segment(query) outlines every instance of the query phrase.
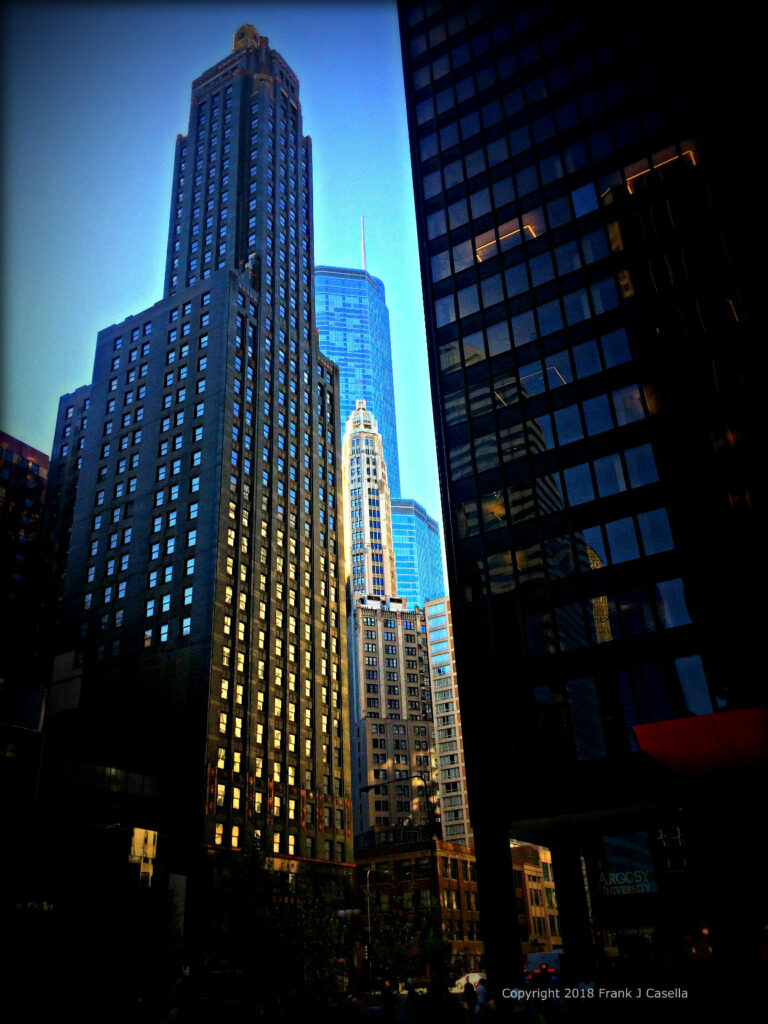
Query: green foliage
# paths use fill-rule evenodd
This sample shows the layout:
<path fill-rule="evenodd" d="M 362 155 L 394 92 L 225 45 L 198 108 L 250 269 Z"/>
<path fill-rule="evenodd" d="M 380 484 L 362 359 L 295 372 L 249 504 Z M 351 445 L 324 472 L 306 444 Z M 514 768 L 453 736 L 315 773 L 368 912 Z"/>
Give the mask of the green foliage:
<path fill-rule="evenodd" d="M 289 1003 L 325 996 L 344 987 L 351 960 L 351 939 L 348 920 L 338 917 L 339 901 L 308 878 L 270 869 L 269 859 L 252 843 L 229 857 L 217 867 L 217 876 L 206 907 L 205 945 L 209 956 L 234 968 L 243 991 L 236 994 L 279 1012 Z"/>
<path fill-rule="evenodd" d="M 371 934 L 372 959 L 376 970 L 401 981 L 415 977 L 424 977 L 428 973 L 434 976 L 443 976 L 450 956 L 450 944 L 443 938 L 442 921 L 437 901 L 431 897 L 425 906 L 423 900 L 429 894 L 411 885 L 406 890 L 390 892 L 388 905 L 372 907 Z M 417 906 L 417 896 L 422 896 L 422 902 Z"/>

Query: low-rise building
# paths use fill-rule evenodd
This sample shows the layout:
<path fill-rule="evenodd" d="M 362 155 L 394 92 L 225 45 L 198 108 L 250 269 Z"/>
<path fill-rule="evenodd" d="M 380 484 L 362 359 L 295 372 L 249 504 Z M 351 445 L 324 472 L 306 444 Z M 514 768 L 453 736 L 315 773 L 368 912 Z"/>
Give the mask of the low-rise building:
<path fill-rule="evenodd" d="M 561 947 L 562 943 L 555 885 L 550 851 L 546 848 L 530 844 L 526 844 L 513 839 L 510 843 L 517 910 L 524 955 L 535 952 L 548 952 Z"/>
<path fill-rule="evenodd" d="M 483 954 L 483 945 L 480 938 L 476 872 L 474 852 L 468 847 L 427 836 L 424 829 L 392 829 L 388 842 L 373 843 L 371 834 L 360 838 L 360 845 L 356 845 L 356 859 L 363 898 L 363 930 L 367 938 L 369 955 L 380 968 L 388 966 L 381 959 L 393 955 L 397 959 L 398 949 L 386 950 L 396 932 L 412 942 L 410 952 L 412 973 L 416 973 L 426 965 L 430 949 L 434 953 L 436 936 L 446 942 L 444 963 L 449 972 L 457 976 L 480 967 Z"/>

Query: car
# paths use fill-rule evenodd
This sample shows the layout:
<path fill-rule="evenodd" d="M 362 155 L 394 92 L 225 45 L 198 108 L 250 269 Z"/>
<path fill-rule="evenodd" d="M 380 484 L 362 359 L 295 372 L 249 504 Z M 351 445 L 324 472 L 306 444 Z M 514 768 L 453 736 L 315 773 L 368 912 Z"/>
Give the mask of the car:
<path fill-rule="evenodd" d="M 462 993 L 468 980 L 475 988 L 479 981 L 485 976 L 483 972 L 472 971 L 463 975 L 456 980 L 450 990 L 453 993 Z"/>

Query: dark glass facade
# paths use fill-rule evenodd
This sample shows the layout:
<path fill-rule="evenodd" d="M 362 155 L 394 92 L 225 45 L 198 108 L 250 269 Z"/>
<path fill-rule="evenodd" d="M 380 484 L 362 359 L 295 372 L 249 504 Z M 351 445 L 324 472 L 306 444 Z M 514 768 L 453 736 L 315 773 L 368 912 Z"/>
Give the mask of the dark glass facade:
<path fill-rule="evenodd" d="M 628 13 L 583 3 L 403 3 L 400 14 L 434 408 L 464 733 L 490 966 L 505 978 L 515 954 L 505 834 L 552 846 L 561 892 L 565 946 L 589 963 L 595 950 L 630 950 L 630 934 L 671 973 L 693 971 L 702 921 L 717 920 L 706 954 L 724 969 L 745 908 L 726 908 L 706 887 L 713 864 L 704 839 L 707 812 L 720 829 L 737 826 L 729 770 L 713 774 L 711 759 L 700 753 L 693 780 L 648 751 L 654 723 L 666 723 L 679 744 L 703 751 L 702 731 L 733 713 L 765 705 L 765 691 L 748 666 L 759 657 L 760 609 L 755 601 L 764 495 L 764 418 L 758 383 L 765 371 L 758 283 L 766 262 L 754 241 L 766 222 L 765 203 L 743 187 L 738 148 L 754 130 L 746 112 L 756 87 L 750 47 L 732 22 L 723 35 L 654 4 Z M 646 886 L 614 884 L 630 864 Z M 592 902 L 584 898 L 582 857 Z"/>

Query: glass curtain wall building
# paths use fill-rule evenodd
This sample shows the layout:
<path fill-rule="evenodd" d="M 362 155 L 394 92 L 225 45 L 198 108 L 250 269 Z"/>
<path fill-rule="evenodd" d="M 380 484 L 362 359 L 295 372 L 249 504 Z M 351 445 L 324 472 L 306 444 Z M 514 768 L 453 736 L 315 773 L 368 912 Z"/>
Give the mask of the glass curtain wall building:
<path fill-rule="evenodd" d="M 407 608 L 424 607 L 427 601 L 443 596 L 446 592 L 439 528 L 437 523 L 417 501 L 405 498 L 396 498 L 391 501 L 393 537 L 398 596 L 407 599 Z"/>
<path fill-rule="evenodd" d="M 647 955 L 678 978 L 693 969 L 694 947 L 726 975 L 736 934 L 757 934 L 753 910 L 720 900 L 708 881 L 718 871 L 706 830 L 733 831 L 746 846 L 762 841 L 732 783 L 759 769 L 766 689 L 748 666 L 760 658 L 759 551 L 765 507 L 765 419 L 758 381 L 764 380 L 763 305 L 758 282 L 765 271 L 765 200 L 744 183 L 743 147 L 755 131 L 749 116 L 759 63 L 745 25 L 698 25 L 655 2 L 629 12 L 586 3 L 400 2 L 399 9 L 456 654 L 488 962 L 501 984 L 520 952 L 509 934 L 515 896 L 508 883 L 507 835 L 551 846 L 561 888 L 561 918 L 565 947 L 588 964 L 597 934 L 599 954 Z M 728 735 L 713 771 L 708 735 Z M 757 964 L 757 941 L 746 955 Z"/>
<path fill-rule="evenodd" d="M 382 440 L 393 510 L 392 525 L 397 567 L 398 594 L 407 599 L 409 608 L 422 607 L 427 599 L 444 595 L 445 587 L 438 525 L 417 501 L 401 497 L 395 400 L 388 313 L 383 282 L 363 271 L 322 266 L 315 270 L 316 315 L 321 350 L 339 365 L 342 422 L 355 410 L 357 402 L 362 399 L 377 421 Z"/>
<path fill-rule="evenodd" d="M 308 869 L 318 861 L 349 862 L 352 853 L 342 524 L 338 371 L 317 349 L 310 292 L 313 258 L 311 141 L 303 135 L 297 77 L 252 25 L 238 30 L 232 52 L 193 83 L 188 132 L 177 138 L 164 295 L 154 306 L 98 333 L 91 388 L 62 399 L 53 452 L 52 529 L 69 521 L 59 506 L 73 501 L 54 674 L 47 700 L 49 822 L 69 857 L 79 857 L 81 821 L 94 848 L 105 849 L 108 822 L 152 828 L 158 835 L 155 885 L 189 877 L 188 896 L 213 863 L 216 850 L 238 849 L 253 835 L 276 866 Z"/>
<path fill-rule="evenodd" d="M 377 420 L 383 441 L 391 496 L 400 496 L 400 478 L 389 319 L 383 282 L 362 270 L 321 266 L 315 269 L 314 282 L 316 322 L 321 350 L 338 365 L 340 374 L 340 413 L 342 425 L 355 409 L 357 400 L 363 399 Z"/>

